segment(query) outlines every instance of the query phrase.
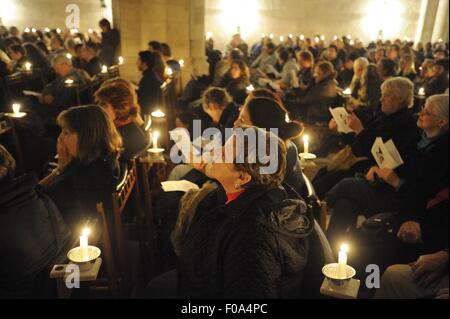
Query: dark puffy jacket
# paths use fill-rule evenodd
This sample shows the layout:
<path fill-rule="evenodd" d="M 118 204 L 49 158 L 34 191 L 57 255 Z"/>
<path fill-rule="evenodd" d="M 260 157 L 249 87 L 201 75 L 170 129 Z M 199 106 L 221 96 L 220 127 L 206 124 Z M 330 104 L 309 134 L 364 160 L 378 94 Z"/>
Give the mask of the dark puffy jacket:
<path fill-rule="evenodd" d="M 189 229 L 179 248 L 178 273 L 178 294 L 182 298 L 277 298 L 290 297 L 300 290 L 302 271 L 306 264 L 309 248 L 308 238 L 313 226 L 313 217 L 308 214 L 306 204 L 300 200 L 287 200 L 287 195 L 283 188 L 271 189 L 256 187 L 246 191 L 231 203 L 223 205 L 224 201 L 219 199 L 221 190 L 214 191 L 201 201 L 196 211 Z"/>
<path fill-rule="evenodd" d="M 70 232 L 64 222 L 58 210 L 51 200 L 43 194 L 36 192 L 37 178 L 32 175 L 25 175 L 0 186 L 0 253 L 2 257 L 0 264 L 0 296 L 15 297 L 32 297 L 32 290 L 36 289 L 34 281 L 41 272 L 49 270 L 55 260 L 60 255 L 64 256 L 66 252 L 65 247 L 69 242 Z"/>

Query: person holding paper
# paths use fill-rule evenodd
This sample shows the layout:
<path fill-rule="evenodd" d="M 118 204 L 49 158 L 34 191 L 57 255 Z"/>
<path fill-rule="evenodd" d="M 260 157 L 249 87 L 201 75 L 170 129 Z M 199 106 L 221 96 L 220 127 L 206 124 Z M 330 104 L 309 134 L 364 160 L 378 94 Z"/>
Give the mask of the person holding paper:
<path fill-rule="evenodd" d="M 402 158 L 406 158 L 410 152 L 414 150 L 415 144 L 420 137 L 419 129 L 417 128 L 415 116 L 409 111 L 408 107 L 413 104 L 414 92 L 414 85 L 409 79 L 403 78 L 393 78 L 384 82 L 381 89 L 382 93 L 381 97 L 382 113 L 378 115 L 370 121 L 364 126 L 361 120 L 353 112 L 347 119 L 347 125 L 356 133 L 353 142 L 342 149 L 331 160 L 329 165 L 319 171 L 313 181 L 314 186 L 319 197 L 323 197 L 329 190 L 345 177 L 351 177 L 358 173 L 365 173 L 375 162 L 372 156 L 372 148 L 375 142 L 376 138 L 380 137 L 386 142 L 392 139 Z"/>
<path fill-rule="evenodd" d="M 325 199 L 331 209 L 332 215 L 327 232 L 330 240 L 334 241 L 342 238 L 349 227 L 355 225 L 358 214 L 369 216 L 382 212 L 398 212 L 397 223 L 402 226 L 398 230 L 398 235 L 401 240 L 411 237 L 415 238 L 412 243 L 418 243 L 420 236 L 420 227 L 416 227 L 418 223 L 426 217 L 425 213 L 428 202 L 443 189 L 448 188 L 449 173 L 448 169 L 449 157 L 448 125 L 449 111 L 449 104 L 448 95 L 438 95 L 428 99 L 425 107 L 419 115 L 417 125 L 424 133 L 422 139 L 417 142 L 415 151 L 405 158 L 405 164 L 401 166 L 395 171 L 387 168 L 373 167 L 369 170 L 365 178 L 345 178 L 328 192 Z M 412 223 L 416 226 L 410 227 L 407 223 Z M 378 178 L 379 182 L 374 183 Z"/>

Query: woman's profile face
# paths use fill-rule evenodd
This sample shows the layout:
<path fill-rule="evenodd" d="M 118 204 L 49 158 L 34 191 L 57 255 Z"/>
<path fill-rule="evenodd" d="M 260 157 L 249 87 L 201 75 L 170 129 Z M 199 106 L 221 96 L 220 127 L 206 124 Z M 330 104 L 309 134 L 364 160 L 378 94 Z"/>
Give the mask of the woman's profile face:
<path fill-rule="evenodd" d="M 238 79 L 240 78 L 242 73 L 240 68 L 238 64 L 234 63 L 233 63 L 230 68 L 230 74 L 233 80 L 234 79 Z"/>
<path fill-rule="evenodd" d="M 235 122 L 233 127 L 237 127 L 243 125 L 253 126 L 253 123 L 250 116 L 246 105 L 245 105 L 241 108 L 240 113 L 238 118 Z"/>
<path fill-rule="evenodd" d="M 69 131 L 67 128 L 62 128 L 60 135 L 59 134 L 59 139 L 62 144 L 66 149 L 69 155 L 74 158 L 78 157 L 78 134 L 74 132 Z"/>

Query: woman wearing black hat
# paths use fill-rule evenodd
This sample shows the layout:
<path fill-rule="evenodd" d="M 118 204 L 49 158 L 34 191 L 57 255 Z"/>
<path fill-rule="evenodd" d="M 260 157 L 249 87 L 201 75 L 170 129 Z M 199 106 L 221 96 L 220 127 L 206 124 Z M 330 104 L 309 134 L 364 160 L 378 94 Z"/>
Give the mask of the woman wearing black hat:
<path fill-rule="evenodd" d="M 238 119 L 235 123 L 235 126 L 240 125 L 251 125 L 268 130 L 273 128 L 278 130 L 278 136 L 285 142 L 287 150 L 286 160 L 287 160 L 286 174 L 283 181 L 296 190 L 298 194 L 303 194 L 304 190 L 304 181 L 296 145 L 291 140 L 301 135 L 303 131 L 303 125 L 299 122 L 288 120 L 288 113 L 284 106 L 276 98 L 260 97 L 256 96 L 248 100 L 242 108 Z"/>

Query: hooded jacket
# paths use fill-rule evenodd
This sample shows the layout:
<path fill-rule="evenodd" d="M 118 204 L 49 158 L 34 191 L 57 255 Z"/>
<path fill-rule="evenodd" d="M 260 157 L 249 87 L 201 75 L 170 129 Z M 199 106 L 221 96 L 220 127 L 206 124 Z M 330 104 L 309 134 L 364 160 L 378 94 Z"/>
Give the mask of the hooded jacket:
<path fill-rule="evenodd" d="M 286 190 L 279 188 L 254 187 L 247 190 L 234 201 L 226 205 L 222 188 L 212 191 L 201 200 L 193 216 L 189 228 L 178 242 L 179 255 L 178 266 L 178 296 L 184 298 L 274 298 L 293 297 L 295 293 L 299 294 L 302 276 L 302 271 L 306 264 L 309 248 L 308 237 L 312 230 L 314 223 L 313 216 L 309 214 L 305 203 L 301 200 L 288 200 Z M 199 196 L 192 191 L 185 196 Z"/>

